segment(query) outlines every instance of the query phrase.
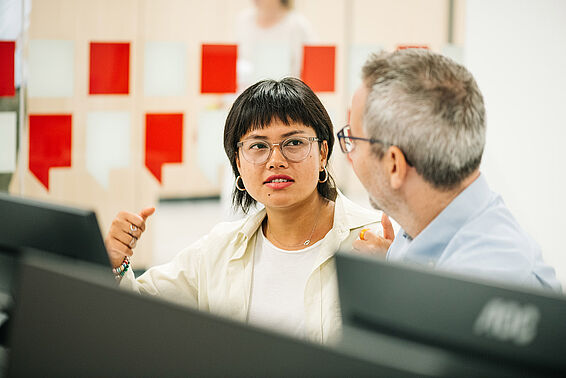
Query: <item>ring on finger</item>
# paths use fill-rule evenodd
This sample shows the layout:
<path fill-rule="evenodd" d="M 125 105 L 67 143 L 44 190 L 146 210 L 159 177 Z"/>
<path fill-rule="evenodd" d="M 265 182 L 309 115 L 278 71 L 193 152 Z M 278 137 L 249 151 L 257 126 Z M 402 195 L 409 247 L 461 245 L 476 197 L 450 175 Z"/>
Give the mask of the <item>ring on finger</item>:
<path fill-rule="evenodd" d="M 132 232 L 134 232 L 138 230 L 137 226 L 134 226 L 136 225 L 130 223 L 130 226 L 129 227 Z"/>
<path fill-rule="evenodd" d="M 365 240 L 364 236 L 365 236 L 366 231 L 369 231 L 369 229 L 365 228 L 363 229 L 362 229 L 359 236 L 360 238 L 360 240 Z"/>
<path fill-rule="evenodd" d="M 128 245 L 129 245 L 130 248 L 134 248 L 137 242 L 137 238 L 133 236 L 132 237 L 132 238 Z"/>

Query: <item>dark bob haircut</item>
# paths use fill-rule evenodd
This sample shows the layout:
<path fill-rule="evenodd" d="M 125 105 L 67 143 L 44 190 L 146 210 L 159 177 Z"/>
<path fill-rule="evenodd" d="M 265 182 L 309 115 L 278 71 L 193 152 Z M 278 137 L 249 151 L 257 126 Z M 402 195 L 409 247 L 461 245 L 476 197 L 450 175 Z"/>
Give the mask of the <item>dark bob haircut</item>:
<path fill-rule="evenodd" d="M 319 149 L 325 139 L 328 145 L 327 163 L 330 158 L 333 149 L 334 141 L 333 128 L 331 120 L 323 105 L 315 94 L 305 83 L 298 79 L 289 77 L 279 81 L 273 80 L 263 80 L 247 88 L 235 101 L 227 117 L 224 132 L 224 149 L 233 169 L 234 177 L 239 175 L 236 160 L 238 151 L 237 144 L 244 135 L 250 131 L 268 127 L 274 121 L 280 121 L 286 125 L 297 123 L 313 128 L 319 141 Z M 234 208 L 241 208 L 245 214 L 256 201 L 246 191 L 240 191 L 234 186 L 232 201 Z M 336 197 L 336 190 L 334 181 L 329 173 L 327 182 L 317 184 L 317 190 L 321 196 L 333 201 Z"/>

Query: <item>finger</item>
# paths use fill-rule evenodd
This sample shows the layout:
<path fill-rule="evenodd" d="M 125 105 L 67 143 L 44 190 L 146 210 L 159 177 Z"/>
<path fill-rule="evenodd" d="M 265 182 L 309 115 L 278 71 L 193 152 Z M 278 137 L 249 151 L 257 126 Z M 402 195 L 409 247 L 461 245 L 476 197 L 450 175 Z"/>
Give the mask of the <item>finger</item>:
<path fill-rule="evenodd" d="M 120 220 L 124 220 L 132 224 L 142 231 L 145 231 L 145 220 L 140 215 L 132 213 L 126 212 L 121 212 L 117 215 L 116 219 Z M 129 225 L 128 228 L 129 230 Z"/>
<path fill-rule="evenodd" d="M 361 252 L 370 254 L 377 255 L 385 256 L 392 242 L 386 239 L 375 234 L 369 236 L 370 240 L 357 240 L 353 242 L 352 246 L 354 250 Z"/>
<path fill-rule="evenodd" d="M 119 240 L 117 239 L 111 239 L 108 244 L 107 247 L 110 251 L 124 256 L 133 256 L 133 250 Z"/>
<path fill-rule="evenodd" d="M 378 255 L 382 254 L 382 248 L 380 248 L 376 244 L 370 243 L 366 241 L 360 240 L 355 240 L 352 245 L 353 249 L 356 251 L 368 254 L 374 255 Z"/>
<path fill-rule="evenodd" d="M 366 230 L 363 236 L 365 237 L 362 240 L 369 242 L 370 244 L 373 243 L 377 242 L 379 235 L 369 230 Z"/>
<path fill-rule="evenodd" d="M 138 239 L 140 238 L 143 232 L 142 230 L 135 225 L 124 219 L 116 219 L 113 223 L 113 228 L 112 232 L 113 234 L 117 234 L 118 232 L 123 233 L 125 233 L 135 237 Z"/>
<path fill-rule="evenodd" d="M 133 236 L 128 233 L 124 232 L 118 232 L 111 235 L 113 238 L 131 249 L 135 248 L 138 239 L 134 236 Z"/>
<path fill-rule="evenodd" d="M 147 207 L 149 208 L 144 208 L 140 213 L 139 215 L 143 218 L 144 221 L 155 212 L 155 208 L 153 207 Z"/>
<path fill-rule="evenodd" d="M 383 237 L 386 239 L 390 240 L 394 240 L 395 236 L 393 226 L 389 218 L 385 213 L 382 214 L 381 222 L 383 229 Z"/>

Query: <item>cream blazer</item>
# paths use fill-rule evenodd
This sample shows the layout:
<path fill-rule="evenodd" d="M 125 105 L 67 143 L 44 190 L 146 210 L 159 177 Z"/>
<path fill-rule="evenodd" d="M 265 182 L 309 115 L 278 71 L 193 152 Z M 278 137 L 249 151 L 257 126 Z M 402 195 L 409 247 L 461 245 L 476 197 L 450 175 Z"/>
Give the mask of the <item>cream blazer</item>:
<path fill-rule="evenodd" d="M 264 209 L 239 221 L 219 223 L 206 235 L 182 251 L 169 263 L 151 268 L 136 280 L 130 269 L 121 280 L 120 286 L 132 289 L 144 295 L 156 296 L 204 311 L 246 322 L 249 308 L 254 261 L 254 248 L 258 230 L 266 214 Z M 358 237 L 360 230 L 364 227 L 378 228 L 380 214 L 357 205 L 339 193 L 336 200 L 333 227 L 323 240 L 322 248 L 306 284 L 304 296 L 306 338 L 312 341 L 324 343 L 334 340 L 340 336 L 342 323 L 338 294 L 337 276 L 333 256 L 337 250 L 351 250 L 353 241 Z"/>

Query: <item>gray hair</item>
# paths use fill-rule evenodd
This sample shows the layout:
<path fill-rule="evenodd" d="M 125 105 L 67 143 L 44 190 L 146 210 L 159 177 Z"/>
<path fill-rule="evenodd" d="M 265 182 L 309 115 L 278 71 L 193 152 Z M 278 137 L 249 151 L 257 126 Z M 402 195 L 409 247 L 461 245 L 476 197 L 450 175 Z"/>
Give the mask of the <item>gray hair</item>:
<path fill-rule="evenodd" d="M 402 150 L 406 158 L 416 169 L 417 173 L 436 188 L 446 190 L 453 188 L 479 167 L 485 143 L 485 110 L 482 95 L 472 75 L 467 69 L 448 58 L 424 49 L 407 49 L 389 53 L 374 54 L 368 58 L 363 68 L 362 77 L 369 91 L 363 121 L 364 126 L 369 136 L 387 142 L 387 145 L 374 144 L 372 150 L 381 159 L 388 145 L 395 145 Z"/>

